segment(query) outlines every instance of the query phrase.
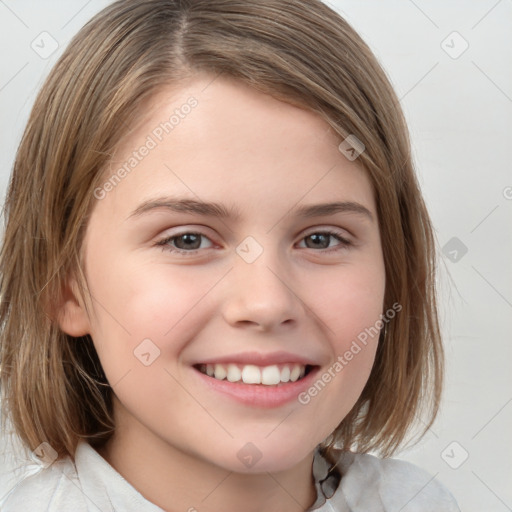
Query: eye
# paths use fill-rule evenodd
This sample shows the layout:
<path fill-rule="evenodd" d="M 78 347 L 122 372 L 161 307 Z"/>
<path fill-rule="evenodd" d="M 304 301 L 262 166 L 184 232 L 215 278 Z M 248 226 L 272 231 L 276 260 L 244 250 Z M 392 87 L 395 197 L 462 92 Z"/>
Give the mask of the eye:
<path fill-rule="evenodd" d="M 352 244 L 338 232 L 326 230 L 328 231 L 320 231 L 311 233 L 305 236 L 301 241 L 305 243 L 305 247 L 311 249 L 320 249 L 325 250 L 328 252 L 340 250 L 346 248 Z M 330 243 L 334 241 L 334 245 Z"/>
<path fill-rule="evenodd" d="M 183 253 L 194 253 L 198 250 L 212 247 L 212 241 L 203 234 L 195 232 L 187 232 L 171 236 L 160 241 L 155 245 L 161 246 L 163 250 L 167 250 L 171 252 Z M 203 240 L 207 240 L 210 245 L 202 244 Z"/>
<path fill-rule="evenodd" d="M 204 234 L 197 232 L 185 232 L 165 238 L 154 245 L 160 246 L 165 251 L 187 255 L 194 254 L 202 249 L 207 249 L 213 247 L 212 241 Z M 324 230 L 311 233 L 302 238 L 299 247 L 310 249 L 319 249 L 328 252 L 341 250 L 351 245 L 351 242 L 335 231 Z"/>

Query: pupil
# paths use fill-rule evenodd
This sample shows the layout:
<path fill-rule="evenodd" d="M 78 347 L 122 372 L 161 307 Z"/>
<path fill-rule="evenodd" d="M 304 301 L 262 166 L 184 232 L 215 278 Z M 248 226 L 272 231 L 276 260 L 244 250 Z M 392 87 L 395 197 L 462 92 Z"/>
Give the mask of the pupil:
<path fill-rule="evenodd" d="M 200 243 L 200 236 L 193 234 L 184 234 L 177 238 L 175 242 L 178 248 L 193 249 L 199 248 L 200 244 L 196 243 L 199 241 Z"/>
<path fill-rule="evenodd" d="M 313 247 L 317 247 L 320 246 L 323 248 L 327 248 L 329 245 L 329 236 L 331 235 L 318 234 L 314 234 L 307 237 L 307 238 L 311 240 L 314 244 Z"/>

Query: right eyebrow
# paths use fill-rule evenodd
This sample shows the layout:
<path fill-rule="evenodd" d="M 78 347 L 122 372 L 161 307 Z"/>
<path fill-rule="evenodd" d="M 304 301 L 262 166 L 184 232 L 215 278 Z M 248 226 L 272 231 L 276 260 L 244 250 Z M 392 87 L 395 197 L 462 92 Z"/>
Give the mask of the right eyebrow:
<path fill-rule="evenodd" d="M 223 218 L 233 218 L 237 221 L 241 216 L 240 212 L 235 207 L 229 208 L 219 203 L 199 201 L 191 199 L 175 199 L 167 198 L 158 198 L 145 201 L 136 208 L 127 218 L 139 217 L 152 211 L 162 209 L 180 213 L 188 213 Z"/>

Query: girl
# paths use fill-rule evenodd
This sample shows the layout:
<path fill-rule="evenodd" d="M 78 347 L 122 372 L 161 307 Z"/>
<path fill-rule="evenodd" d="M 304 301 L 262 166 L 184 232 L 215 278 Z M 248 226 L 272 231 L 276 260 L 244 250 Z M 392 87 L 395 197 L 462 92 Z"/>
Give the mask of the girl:
<path fill-rule="evenodd" d="M 1 259 L 1 377 L 4 429 L 11 428 L 22 447 L 5 450 L 0 495 L 2 510 L 264 511 L 457 511 L 454 499 L 435 479 L 410 464 L 386 458 L 398 448 L 421 411 L 432 425 L 438 408 L 442 381 L 442 351 L 435 302 L 433 233 L 412 167 L 406 129 L 396 96 L 368 47 L 338 14 L 317 0 L 120 0 L 99 13 L 78 33 L 52 71 L 36 101 L 16 159 L 5 206 L 6 226 Z"/>

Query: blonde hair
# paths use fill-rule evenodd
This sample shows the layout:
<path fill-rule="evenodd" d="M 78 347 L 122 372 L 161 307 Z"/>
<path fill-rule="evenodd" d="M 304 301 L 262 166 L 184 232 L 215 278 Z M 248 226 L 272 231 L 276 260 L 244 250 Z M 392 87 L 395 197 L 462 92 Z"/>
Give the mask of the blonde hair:
<path fill-rule="evenodd" d="M 396 94 L 371 51 L 346 21 L 319 0 L 119 0 L 99 13 L 75 36 L 51 72 L 37 98 L 16 156 L 5 205 L 6 228 L 0 256 L 1 289 L 0 326 L 0 350 L 2 407 L 21 439 L 32 450 L 45 440 L 61 455 L 73 456 L 79 439 L 101 445 L 114 431 L 110 390 L 89 335 L 76 339 L 61 332 L 52 312 L 63 299 L 63 286 L 74 275 L 84 287 L 81 247 L 88 216 L 94 204 L 94 192 L 113 152 L 143 113 L 145 107 L 162 87 L 175 86 L 197 73 L 223 74 L 237 79 L 264 93 L 319 114 L 342 139 L 353 133 L 366 147 L 358 160 L 372 180 L 377 206 L 386 276 L 385 311 L 398 302 L 403 310 L 382 330 L 375 362 L 368 381 L 357 403 L 332 435 L 326 446 L 391 455 L 401 444 L 420 413 L 425 413 L 423 435 L 437 414 L 442 386 L 443 354 L 438 322 L 435 287 L 435 247 L 432 228 L 414 172 L 406 126 Z"/>

